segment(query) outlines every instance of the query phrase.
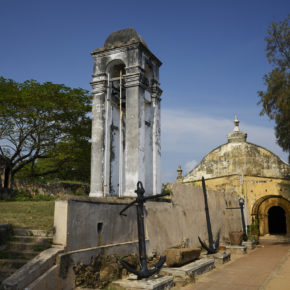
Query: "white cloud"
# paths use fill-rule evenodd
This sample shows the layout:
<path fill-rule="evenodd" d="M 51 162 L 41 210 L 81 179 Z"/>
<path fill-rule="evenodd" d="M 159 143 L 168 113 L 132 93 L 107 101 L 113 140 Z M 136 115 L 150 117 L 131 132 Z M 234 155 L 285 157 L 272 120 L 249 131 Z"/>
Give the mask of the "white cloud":
<path fill-rule="evenodd" d="M 230 128 L 233 127 L 232 121 L 228 120 L 219 120 L 215 119 L 205 116 L 200 116 L 196 113 L 178 110 L 168 110 L 164 109 L 162 113 L 162 137 L 164 141 L 164 145 L 162 149 L 166 151 L 173 152 L 179 152 L 181 151 L 192 152 L 192 148 L 189 147 L 188 144 L 192 143 L 192 145 L 201 143 L 212 143 L 213 139 L 226 143 L 226 134 L 230 132 Z"/>
<path fill-rule="evenodd" d="M 195 160 L 191 160 L 191 161 L 186 162 L 184 166 L 183 175 L 189 173 L 189 171 L 191 171 L 194 167 L 195 169 L 195 166 L 199 163 Z"/>

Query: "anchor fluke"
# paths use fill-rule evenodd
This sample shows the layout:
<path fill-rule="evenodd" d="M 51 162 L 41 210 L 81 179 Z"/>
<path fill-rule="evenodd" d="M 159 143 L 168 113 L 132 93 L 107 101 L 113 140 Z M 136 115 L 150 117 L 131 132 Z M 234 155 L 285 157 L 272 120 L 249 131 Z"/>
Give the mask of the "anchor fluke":
<path fill-rule="evenodd" d="M 212 250 L 207 246 L 205 242 L 204 243 L 198 235 L 198 237 L 199 241 L 202 247 L 203 248 L 210 254 L 212 254 Z"/>
<path fill-rule="evenodd" d="M 132 266 L 132 265 L 127 262 L 123 260 L 120 260 L 120 262 L 125 269 L 134 274 L 137 275 L 138 279 L 147 278 L 159 272 L 163 265 L 166 260 L 166 257 L 164 256 L 160 258 L 160 259 L 156 264 L 153 269 L 148 269 L 146 265 L 143 269 L 142 266 L 140 271 L 139 271 Z"/>
<path fill-rule="evenodd" d="M 120 260 L 120 262 L 125 269 L 130 272 L 138 276 L 139 271 L 132 266 L 132 265 L 127 262 L 123 260 Z"/>
<path fill-rule="evenodd" d="M 156 263 L 155 268 L 159 269 L 160 270 L 165 262 L 166 260 L 166 256 L 162 256 L 158 262 Z"/>
<path fill-rule="evenodd" d="M 215 243 L 214 243 L 211 245 L 207 246 L 205 242 L 201 240 L 202 239 L 198 236 L 199 241 L 203 249 L 204 248 L 208 253 L 209 254 L 214 254 L 218 251 L 220 238 L 220 230 L 217 235 L 217 239 L 216 239 Z"/>

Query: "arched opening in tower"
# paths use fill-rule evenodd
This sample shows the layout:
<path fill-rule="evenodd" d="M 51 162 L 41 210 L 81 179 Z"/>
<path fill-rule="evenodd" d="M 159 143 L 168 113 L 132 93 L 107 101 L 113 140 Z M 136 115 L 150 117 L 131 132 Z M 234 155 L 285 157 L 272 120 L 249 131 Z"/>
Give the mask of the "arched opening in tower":
<path fill-rule="evenodd" d="M 123 192 L 124 170 L 124 162 L 125 140 L 125 130 L 126 124 L 125 120 L 126 112 L 126 92 L 124 84 L 125 66 L 121 61 L 115 61 L 110 64 L 108 72 L 109 74 L 109 80 L 108 107 L 108 119 L 107 121 L 110 133 L 109 140 L 107 145 L 110 151 L 108 160 L 109 184 L 109 189 L 110 195 L 121 196 Z"/>
<path fill-rule="evenodd" d="M 269 233 L 272 234 L 286 234 L 286 217 L 285 212 L 283 208 L 279 206 L 274 206 L 270 208 L 268 212 L 268 217 Z"/>

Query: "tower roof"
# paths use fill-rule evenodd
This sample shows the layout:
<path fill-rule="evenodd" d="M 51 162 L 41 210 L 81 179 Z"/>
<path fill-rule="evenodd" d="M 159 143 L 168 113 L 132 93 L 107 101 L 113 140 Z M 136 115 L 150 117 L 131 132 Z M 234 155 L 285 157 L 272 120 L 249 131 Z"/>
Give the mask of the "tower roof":
<path fill-rule="evenodd" d="M 116 31 L 110 34 L 106 40 L 104 44 L 104 47 L 107 48 L 114 47 L 137 42 L 141 42 L 143 45 L 147 47 L 147 45 L 140 35 L 132 28 L 128 28 L 122 30 Z"/>
<path fill-rule="evenodd" d="M 150 59 L 155 61 L 159 68 L 162 64 L 162 63 L 149 49 L 146 43 L 140 35 L 136 32 L 134 28 L 128 28 L 122 30 L 116 31 L 110 34 L 107 38 L 105 42 L 103 47 L 95 49 L 91 53 L 91 55 L 99 57 L 103 57 L 103 53 L 107 54 L 107 51 L 112 51 L 116 49 L 116 51 L 122 51 L 128 53 L 128 49 L 131 48 L 138 49 L 142 46 L 142 51 L 147 54 Z"/>

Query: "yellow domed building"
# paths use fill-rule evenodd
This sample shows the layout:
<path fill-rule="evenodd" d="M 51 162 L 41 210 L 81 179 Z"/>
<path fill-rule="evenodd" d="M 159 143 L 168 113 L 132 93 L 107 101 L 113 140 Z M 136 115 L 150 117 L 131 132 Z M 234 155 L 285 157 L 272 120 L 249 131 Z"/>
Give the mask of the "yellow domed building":
<path fill-rule="evenodd" d="M 202 175 L 205 179 L 207 188 L 221 192 L 225 191 L 234 193 L 238 197 L 243 196 L 245 200 L 246 206 L 245 210 L 246 216 L 246 221 L 249 226 L 254 220 L 258 222 L 259 232 L 261 236 L 268 234 L 281 234 L 290 236 L 290 166 L 276 155 L 270 151 L 260 146 L 247 142 L 247 134 L 239 130 L 239 122 L 236 116 L 234 131 L 227 135 L 228 142 L 216 148 L 206 155 L 198 165 L 191 171 L 186 176 L 182 177 L 179 172 L 178 182 L 201 186 L 201 181 Z"/>

